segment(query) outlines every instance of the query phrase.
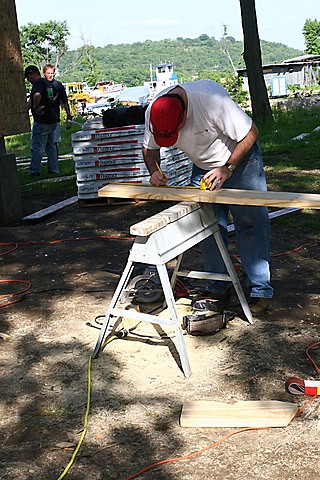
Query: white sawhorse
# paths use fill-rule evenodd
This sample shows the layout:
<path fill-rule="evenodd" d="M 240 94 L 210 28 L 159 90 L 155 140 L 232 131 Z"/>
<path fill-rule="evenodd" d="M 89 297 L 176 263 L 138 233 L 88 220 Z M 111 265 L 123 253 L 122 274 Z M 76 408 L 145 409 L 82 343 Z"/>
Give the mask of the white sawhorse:
<path fill-rule="evenodd" d="M 181 202 L 146 220 L 130 227 L 130 233 L 137 236 L 130 252 L 127 263 L 111 301 L 93 353 L 93 358 L 97 357 L 104 343 L 106 337 L 113 332 L 118 319 L 123 317 L 155 324 L 173 326 L 175 331 L 177 346 L 183 372 L 186 377 L 190 376 L 191 372 L 183 333 L 177 313 L 173 291 L 173 287 L 177 276 L 187 276 L 193 278 L 199 278 L 231 281 L 238 297 L 245 315 L 249 323 L 252 323 L 252 316 L 239 280 L 221 236 L 218 224 L 210 204 L 206 205 L 188 202 Z M 127 310 L 119 306 L 121 297 L 127 286 L 136 263 L 156 266 L 164 295 L 170 318 L 161 318 L 157 316 L 132 310 Z M 225 264 L 228 274 L 219 274 L 208 272 L 186 271 L 178 271 L 185 252 L 209 236 L 213 235 Z M 166 265 L 172 259 L 178 259 L 170 282 Z"/>

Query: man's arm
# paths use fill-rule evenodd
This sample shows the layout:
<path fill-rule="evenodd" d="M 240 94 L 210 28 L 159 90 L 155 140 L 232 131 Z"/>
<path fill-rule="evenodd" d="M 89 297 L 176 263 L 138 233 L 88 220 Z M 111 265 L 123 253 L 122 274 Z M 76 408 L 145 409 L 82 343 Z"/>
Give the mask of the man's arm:
<path fill-rule="evenodd" d="M 72 117 L 69 102 L 67 95 L 66 90 L 64 86 L 61 82 L 57 82 L 56 80 L 56 84 L 58 91 L 59 98 L 61 99 L 61 103 L 66 113 L 67 119 L 68 120 L 72 120 Z"/>
<path fill-rule="evenodd" d="M 27 99 L 27 110 L 29 111 L 31 109 L 32 105 L 32 99 L 30 93 Z"/>
<path fill-rule="evenodd" d="M 33 96 L 33 105 L 35 111 L 39 106 L 41 101 L 41 93 L 39 92 L 35 92 Z"/>
<path fill-rule="evenodd" d="M 69 102 L 67 100 L 67 102 L 63 104 L 63 106 L 65 110 L 67 115 L 67 119 L 70 119 L 71 121 L 72 118 L 70 110 Z"/>
<path fill-rule="evenodd" d="M 237 144 L 227 163 L 233 165 L 237 168 L 240 165 L 247 154 L 251 149 L 258 137 L 259 132 L 255 124 L 253 122 L 251 128 L 248 133 L 244 138 L 244 139 Z"/>
<path fill-rule="evenodd" d="M 153 150 L 143 147 L 142 150 L 144 161 L 147 167 L 150 174 L 150 184 L 157 186 L 161 186 L 166 185 L 169 178 L 166 174 L 160 170 L 160 150 Z"/>
<path fill-rule="evenodd" d="M 207 185 L 211 184 L 210 190 L 214 190 L 218 184 L 217 189 L 220 189 L 225 181 L 232 175 L 232 171 L 228 170 L 228 165 L 232 165 L 236 168 L 241 164 L 244 159 L 251 149 L 258 137 L 259 132 L 255 124 L 253 122 L 251 128 L 248 133 L 236 146 L 234 150 L 228 160 L 227 165 L 220 167 L 215 168 L 206 173 L 203 178 L 206 182 Z"/>

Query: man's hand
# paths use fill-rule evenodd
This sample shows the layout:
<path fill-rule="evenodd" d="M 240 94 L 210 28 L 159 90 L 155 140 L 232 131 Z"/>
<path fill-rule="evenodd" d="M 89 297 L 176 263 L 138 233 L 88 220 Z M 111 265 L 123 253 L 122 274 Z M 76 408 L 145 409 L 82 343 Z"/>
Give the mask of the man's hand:
<path fill-rule="evenodd" d="M 44 112 L 45 106 L 43 105 L 41 106 L 35 107 L 34 110 L 36 114 L 40 116 L 44 114 Z"/>
<path fill-rule="evenodd" d="M 70 129 L 72 125 L 72 119 L 73 117 L 69 114 L 68 116 L 67 114 L 66 121 L 66 129 Z"/>
<path fill-rule="evenodd" d="M 207 186 L 208 186 L 207 189 L 211 190 L 211 191 L 216 189 L 220 190 L 223 184 L 232 174 L 232 172 L 226 167 L 228 166 L 221 166 L 223 167 L 218 167 L 211 170 L 206 173 L 203 177 L 203 179 Z"/>
<path fill-rule="evenodd" d="M 160 163 L 161 162 L 160 157 L 160 150 L 153 150 L 143 147 L 142 150 L 144 160 L 150 174 L 150 178 L 149 183 L 155 186 L 162 186 L 166 185 L 169 179 L 168 175 L 161 170 Z"/>
<path fill-rule="evenodd" d="M 154 185 L 155 186 L 165 186 L 167 183 L 169 179 L 168 175 L 166 173 L 155 170 L 150 177 L 150 184 Z"/>

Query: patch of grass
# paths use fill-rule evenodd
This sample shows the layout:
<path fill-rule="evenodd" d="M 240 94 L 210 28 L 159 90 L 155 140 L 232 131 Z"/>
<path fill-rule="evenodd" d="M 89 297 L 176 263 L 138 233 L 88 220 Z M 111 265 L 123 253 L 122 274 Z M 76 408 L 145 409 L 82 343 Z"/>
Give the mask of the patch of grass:
<path fill-rule="evenodd" d="M 25 133 L 16 135 L 13 136 L 5 137 L 6 152 L 9 154 L 14 153 L 17 158 L 22 157 L 30 157 L 30 143 L 31 133 Z"/>
<path fill-rule="evenodd" d="M 313 173 L 309 175 L 307 174 L 303 175 L 297 172 L 296 174 L 290 173 L 282 173 L 279 175 L 273 174 L 267 175 L 268 181 L 268 189 L 274 191 L 287 191 L 303 193 L 319 193 L 320 189 L 320 181 L 318 177 L 315 181 Z"/>
<path fill-rule="evenodd" d="M 42 199 L 46 198 L 51 200 L 52 203 L 56 203 L 70 197 L 77 195 L 77 189 L 75 179 L 70 179 L 52 183 L 44 183 L 24 185 L 21 189 L 21 195 L 24 200 L 37 198 Z"/>
<path fill-rule="evenodd" d="M 74 164 L 73 158 L 69 160 L 60 160 L 59 163 L 60 174 L 56 175 L 47 173 L 46 165 L 42 165 L 41 177 L 30 177 L 28 174 L 28 168 L 22 169 L 18 169 L 18 176 L 20 185 L 21 195 L 23 199 L 34 198 L 41 198 L 50 197 L 57 198 L 57 201 L 77 194 L 77 190 L 75 177 L 74 178 L 62 180 L 61 177 L 75 176 Z M 41 182 L 38 180 L 51 180 L 47 182 Z"/>
<path fill-rule="evenodd" d="M 51 198 L 53 202 L 57 202 L 61 200 L 77 194 L 76 178 L 70 179 L 55 181 L 62 177 L 75 175 L 75 168 L 73 159 L 68 160 L 62 159 L 59 160 L 59 167 L 60 173 L 58 176 L 47 173 L 47 165 L 43 163 L 40 177 L 30 177 L 28 174 L 28 166 L 22 166 L 20 162 L 24 158 L 28 164 L 30 156 L 31 133 L 26 133 L 5 138 L 6 149 L 7 153 L 14 153 L 18 160 L 18 176 L 21 194 L 23 200 L 39 198 Z M 81 129 L 80 125 L 73 123 L 70 129 L 66 129 L 65 121 L 65 113 L 62 113 L 61 124 L 61 134 L 62 140 L 59 144 L 59 155 L 72 154 L 72 149 L 71 134 Z M 73 119 L 79 123 L 83 124 L 84 120 L 81 116 Z M 53 179 L 49 182 L 39 182 L 39 180 L 46 180 Z"/>
<path fill-rule="evenodd" d="M 268 186 L 271 190 L 304 192 L 309 193 L 319 193 L 320 147 L 320 131 L 314 131 L 320 124 L 320 109 L 316 105 L 308 108 L 298 108 L 291 110 L 284 110 L 276 109 L 273 111 L 274 123 L 266 124 L 260 127 L 260 143 L 263 154 Z M 309 134 L 300 140 L 292 140 L 302 133 Z"/>
<path fill-rule="evenodd" d="M 320 210 L 311 210 L 305 209 L 290 215 L 286 215 L 282 217 L 278 217 L 276 221 L 272 223 L 272 230 L 274 231 L 279 230 L 285 234 L 287 227 L 292 233 L 292 227 L 293 229 L 296 225 L 300 225 L 298 231 L 301 238 L 308 238 L 308 241 L 312 242 L 313 241 L 318 242 L 319 238 Z M 296 237 L 297 234 L 294 228 L 294 236 Z"/>
<path fill-rule="evenodd" d="M 12 136 L 5 137 L 5 141 L 6 149 L 7 153 L 14 153 L 18 159 L 19 157 L 26 158 L 30 158 L 31 133 L 29 131 L 28 133 L 20 134 Z M 61 136 L 62 140 L 59 144 L 59 154 L 62 155 L 72 153 L 72 148 L 71 137 L 72 133 L 80 130 L 81 126 L 73 122 L 70 129 L 66 129 L 65 118 L 65 112 L 62 112 L 61 117 Z M 80 124 L 83 124 L 85 120 L 81 117 L 75 117 L 72 119 Z"/>

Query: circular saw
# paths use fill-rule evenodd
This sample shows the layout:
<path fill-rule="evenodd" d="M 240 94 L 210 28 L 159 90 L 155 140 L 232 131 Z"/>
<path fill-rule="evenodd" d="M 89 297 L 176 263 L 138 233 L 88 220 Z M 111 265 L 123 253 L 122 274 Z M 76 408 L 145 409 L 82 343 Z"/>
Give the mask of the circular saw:
<path fill-rule="evenodd" d="M 151 266 L 147 266 L 143 271 L 141 275 L 138 275 L 132 278 L 128 284 L 125 290 L 125 302 L 144 303 L 153 303 L 159 301 L 163 296 L 163 292 L 160 280 L 158 274 L 157 269 Z"/>

